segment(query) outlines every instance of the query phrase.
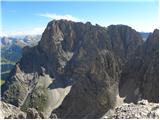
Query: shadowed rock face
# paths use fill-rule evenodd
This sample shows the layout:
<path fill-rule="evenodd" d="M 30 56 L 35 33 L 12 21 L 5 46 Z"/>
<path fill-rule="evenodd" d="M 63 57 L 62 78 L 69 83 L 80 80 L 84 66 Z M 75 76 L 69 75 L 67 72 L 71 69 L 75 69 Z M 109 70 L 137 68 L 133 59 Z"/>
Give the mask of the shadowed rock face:
<path fill-rule="evenodd" d="M 129 58 L 133 53 L 134 55 L 135 50 L 139 47 L 138 46 L 143 44 L 143 41 L 139 33 L 138 33 L 130 27 L 123 25 L 110 25 L 108 28 L 108 33 L 110 37 L 112 46 L 114 53 L 124 60 Z"/>
<path fill-rule="evenodd" d="M 126 64 L 123 69 L 122 75 L 119 86 L 120 88 L 120 96 L 126 96 L 125 102 L 129 102 L 137 101 L 142 98 L 144 99 L 148 99 L 151 102 L 158 102 L 159 100 L 159 76 L 159 68 L 158 70 L 159 63 L 158 59 L 159 49 L 159 30 L 156 29 L 148 38 L 146 42 L 140 47 L 136 50 L 135 54 L 130 58 Z"/>
<path fill-rule="evenodd" d="M 114 47 L 111 43 L 112 40 L 110 38 L 114 36 L 110 35 L 108 39 L 104 37 L 102 42 L 101 37 L 99 38 L 95 37 L 91 37 L 92 39 L 88 38 L 87 40 L 83 42 L 83 46 L 80 48 L 79 53 L 74 56 L 69 63 L 69 66 L 66 67 L 66 76 L 70 77 L 70 79 L 78 81 L 72 87 L 71 91 L 70 92 L 64 100 L 62 104 L 58 109 L 54 111 L 52 111 L 56 113 L 58 117 L 63 118 L 98 118 L 104 114 L 104 112 L 113 107 L 115 102 L 116 98 L 115 98 L 118 93 L 117 84 L 118 86 L 118 81 L 122 63 L 123 62 L 119 60 L 119 57 L 120 56 L 126 59 L 123 55 L 115 56 L 116 52 L 115 54 L 116 49 L 121 49 L 119 48 L 114 48 Z M 135 40 L 140 42 L 135 43 L 135 48 L 130 50 L 132 53 L 128 52 L 128 54 L 132 54 L 138 45 L 142 44 L 142 40 L 138 36 Z M 130 30 L 129 37 L 133 37 L 136 32 L 130 28 L 126 26 L 124 26 L 123 30 L 128 29 L 129 32 Z M 123 37 L 121 35 L 118 39 L 122 42 L 123 40 L 122 39 L 130 41 L 128 40 L 131 38 L 126 38 L 125 34 Z M 98 36 L 103 36 L 95 30 L 95 34 L 98 34 Z M 99 44 L 108 44 L 108 46 L 99 46 Z M 100 43 L 95 44 L 96 42 L 97 38 Z M 117 34 L 122 34 L 120 30 L 119 30 Z M 117 30 L 116 32 L 113 28 L 113 32 L 116 34 Z M 93 45 L 91 44 L 92 40 L 94 40 Z M 106 36 L 107 36 L 109 29 L 105 35 Z M 121 43 L 124 48 L 124 42 L 122 43 Z M 116 27 L 116 26 L 110 26 L 111 27 L 117 28 Z M 132 43 L 128 48 L 132 47 Z M 133 31 L 133 35 L 132 35 L 131 31 Z M 72 104 L 69 103 L 72 101 Z M 94 34 L 91 35 L 94 36 Z M 72 71 L 67 71 L 70 70 Z M 65 113 L 63 112 L 66 111 Z"/>
<path fill-rule="evenodd" d="M 31 48 L 25 47 L 23 51 L 23 57 L 10 74 L 9 80 L 5 85 L 5 90 L 3 87 L 3 100 L 20 107 L 24 110 L 28 107 L 33 107 L 47 114 L 46 119 L 52 113 L 57 115 L 58 118 L 100 118 L 105 112 L 114 107 L 118 90 L 118 86 L 122 68 L 125 63 L 128 59 L 143 42 L 136 31 L 127 26 L 120 25 L 116 26 L 110 26 L 107 28 L 92 25 L 88 22 L 85 24 L 79 22 L 77 23 L 71 21 L 61 20 L 49 22 L 44 32 L 40 41 L 37 46 Z"/>

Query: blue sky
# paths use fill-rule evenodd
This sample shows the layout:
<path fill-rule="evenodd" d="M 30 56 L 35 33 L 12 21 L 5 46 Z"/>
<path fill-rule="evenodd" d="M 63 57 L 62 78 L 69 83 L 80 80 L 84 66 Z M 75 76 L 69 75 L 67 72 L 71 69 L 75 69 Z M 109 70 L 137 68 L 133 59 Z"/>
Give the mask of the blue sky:
<path fill-rule="evenodd" d="M 156 28 L 158 27 L 158 1 L 156 0 L 146 0 L 139 2 L 135 0 L 131 0 L 130 2 L 126 0 L 124 1 L 113 0 L 112 2 L 110 1 L 102 1 L 98 2 L 98 0 L 94 2 L 85 2 L 81 1 L 77 2 L 69 1 L 59 1 L 61 2 L 55 1 L 40 1 L 40 0 L 35 2 L 31 1 L 20 1 L 22 2 L 14 1 L 15 2 L 10 1 L 6 1 L 3 0 L 1 3 L 2 30 L 2 34 L 5 35 L 11 35 L 34 34 L 41 34 L 45 28 L 48 22 L 54 19 L 60 19 L 62 18 L 75 21 L 80 21 L 84 22 L 89 21 L 93 24 L 98 24 L 106 27 L 111 24 L 123 24 L 128 25 L 137 30 L 138 31 L 151 32 Z"/>

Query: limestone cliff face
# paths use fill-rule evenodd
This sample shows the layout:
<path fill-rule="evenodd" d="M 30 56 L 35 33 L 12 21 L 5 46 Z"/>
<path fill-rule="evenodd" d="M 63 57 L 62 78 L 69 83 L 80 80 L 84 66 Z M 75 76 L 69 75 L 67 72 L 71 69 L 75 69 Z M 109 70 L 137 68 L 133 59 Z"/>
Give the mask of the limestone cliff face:
<path fill-rule="evenodd" d="M 119 76 L 120 75 L 122 62 L 120 58 L 121 55 L 117 56 L 114 50 L 119 49 L 121 48 L 114 48 L 112 44 L 111 43 L 112 40 L 110 39 L 111 35 L 109 35 L 107 29 L 106 32 L 108 33 L 103 32 L 105 33 L 103 38 L 102 39 L 103 28 L 101 28 L 100 34 L 97 30 L 93 31 L 96 33 L 92 34 L 91 33 L 90 39 L 88 36 L 88 39 L 82 43 L 83 45 L 79 50 L 79 51 L 71 60 L 66 68 L 66 76 L 72 80 L 76 80 L 77 82 L 72 87 L 71 91 L 64 100 L 64 101 L 60 107 L 54 111 L 53 112 L 57 114 L 60 118 L 97 118 L 104 114 L 104 112 L 113 107 L 115 103 L 116 99 L 116 95 L 118 94 L 118 88 L 117 88 Z M 135 40 L 140 41 L 135 45 L 137 46 L 142 43 L 141 39 L 138 38 Z M 122 42 L 125 37 L 126 40 L 127 39 L 125 35 L 123 39 L 122 37 L 119 38 Z M 98 39 L 95 35 L 94 34 L 98 34 Z M 133 31 L 133 35 L 129 33 L 133 36 L 134 36 L 134 29 Z M 120 43 L 123 45 L 124 48 L 124 43 Z M 129 27 L 130 31 L 133 29 L 130 28 Z M 70 103 L 72 100 L 72 106 Z M 128 28 L 128 27 L 124 26 L 126 27 L 127 30 Z M 111 32 L 115 32 L 117 31 L 113 31 Z M 121 33 L 117 33 L 118 35 Z M 127 49 L 130 49 L 130 45 L 129 48 Z M 95 41 L 98 40 L 98 42 Z M 91 28 L 90 31 L 92 30 Z M 65 113 L 63 112 L 66 111 Z"/>
<path fill-rule="evenodd" d="M 122 25 L 110 25 L 108 28 L 108 33 L 110 37 L 112 48 L 115 54 L 119 56 L 122 59 L 127 59 L 133 54 L 134 54 L 135 51 L 138 47 L 139 46 L 143 44 L 143 41 L 139 33 L 135 31 L 135 30 L 128 26 Z"/>
<path fill-rule="evenodd" d="M 119 92 L 118 88 L 119 80 L 121 76 L 121 72 L 126 60 L 135 53 L 135 50 L 143 43 L 137 32 L 129 27 L 121 25 L 111 26 L 107 28 L 96 25 L 96 26 L 91 25 L 91 23 L 76 23 L 71 21 L 61 20 L 56 20 L 49 22 L 44 32 L 40 41 L 37 46 L 31 48 L 27 47 L 24 48 L 22 58 L 11 72 L 7 82 L 2 89 L 3 93 L 3 100 L 5 101 L 21 107 L 21 109 L 25 111 L 29 107 L 35 108 L 39 111 L 45 112 L 46 118 L 50 117 L 51 112 L 56 114 L 59 118 L 100 118 L 107 111 L 115 106 L 116 97 Z"/>
<path fill-rule="evenodd" d="M 158 70 L 159 63 L 158 59 L 159 49 L 159 30 L 156 29 L 148 38 L 146 42 L 136 50 L 135 54 L 130 57 L 130 58 L 126 64 L 123 69 L 122 76 L 121 78 L 119 88 L 120 86 L 120 94 L 121 96 L 125 96 L 127 102 L 131 102 L 136 101 L 143 98 L 143 99 L 147 99 L 150 101 L 154 102 L 158 102 L 159 100 L 159 68 Z"/>

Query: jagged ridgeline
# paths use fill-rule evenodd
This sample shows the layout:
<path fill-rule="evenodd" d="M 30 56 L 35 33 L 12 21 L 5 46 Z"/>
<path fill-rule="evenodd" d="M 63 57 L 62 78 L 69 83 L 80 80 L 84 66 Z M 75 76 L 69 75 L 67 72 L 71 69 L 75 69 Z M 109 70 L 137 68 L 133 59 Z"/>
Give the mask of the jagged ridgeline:
<path fill-rule="evenodd" d="M 155 63 L 158 67 L 158 35 L 151 35 L 146 42 L 143 41 L 139 33 L 134 30 L 130 27 L 123 25 L 112 25 L 106 28 L 98 25 L 93 26 L 90 22 L 85 23 L 62 20 L 54 20 L 49 22 L 38 45 L 33 47 L 25 47 L 23 50 L 23 55 L 21 59 L 10 73 L 9 78 L 2 88 L 2 97 L 3 101 L 7 102 L 19 107 L 25 112 L 28 108 L 36 108 L 38 111 L 43 112 L 46 117 L 50 117 L 51 113 L 55 113 L 60 118 L 101 118 L 109 109 L 114 108 L 117 100 L 116 96 L 120 94 L 123 97 L 129 94 L 122 91 L 129 91 L 130 89 L 127 84 L 133 78 L 127 73 L 133 68 L 129 63 L 137 57 L 137 51 L 146 48 L 142 53 L 146 54 L 146 58 L 149 58 L 146 63 L 143 56 L 138 52 L 144 63 L 144 69 L 148 71 L 142 72 L 143 79 L 137 77 L 135 80 L 135 84 L 139 84 L 138 91 L 133 99 L 129 100 L 134 102 L 143 98 L 149 99 L 150 101 L 157 102 L 158 93 L 157 88 L 158 77 L 158 69 L 152 67 L 156 67 Z M 136 93 L 137 88 L 133 86 L 132 91 Z M 156 93 L 149 97 L 151 92 L 156 90 Z M 137 70 L 132 73 L 136 75 Z M 151 65 L 146 69 L 147 64 Z M 155 42 L 151 44 L 153 38 Z M 152 58 L 154 55 L 154 61 L 152 62 Z M 152 83 L 152 88 L 148 85 Z M 128 65 L 129 70 L 125 69 Z M 149 53 L 145 53 L 146 49 Z M 155 82 L 151 82 L 154 78 Z M 126 97 L 126 102 L 129 98 Z M 154 75 L 152 78 L 152 72 Z M 148 94 L 147 90 L 150 91 Z M 130 79 L 128 79 L 127 74 Z"/>

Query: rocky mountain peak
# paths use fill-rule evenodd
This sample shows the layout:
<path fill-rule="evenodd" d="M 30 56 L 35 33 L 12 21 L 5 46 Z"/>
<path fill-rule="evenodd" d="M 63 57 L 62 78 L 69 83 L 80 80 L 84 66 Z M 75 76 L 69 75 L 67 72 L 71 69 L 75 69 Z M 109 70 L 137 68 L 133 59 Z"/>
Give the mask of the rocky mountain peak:
<path fill-rule="evenodd" d="M 119 93 L 119 81 L 121 78 L 122 67 L 124 67 L 132 55 L 134 59 L 135 52 L 139 47 L 143 46 L 143 41 L 138 32 L 127 26 L 121 25 L 112 25 L 107 28 L 97 25 L 95 26 L 88 22 L 87 23 L 75 22 L 64 20 L 54 20 L 49 22 L 45 30 L 42 35 L 42 37 L 37 46 L 31 47 L 25 47 L 22 58 L 11 72 L 8 82 L 6 85 L 3 95 L 3 100 L 20 107 L 25 111 L 28 108 L 36 108 L 39 112 L 43 112 L 48 118 L 51 114 L 56 114 L 60 118 L 99 118 L 103 116 L 105 112 L 114 107 L 116 103 L 116 97 Z M 121 81 L 121 85 L 126 80 L 129 78 Z M 125 75 L 124 71 L 123 75 Z"/>

